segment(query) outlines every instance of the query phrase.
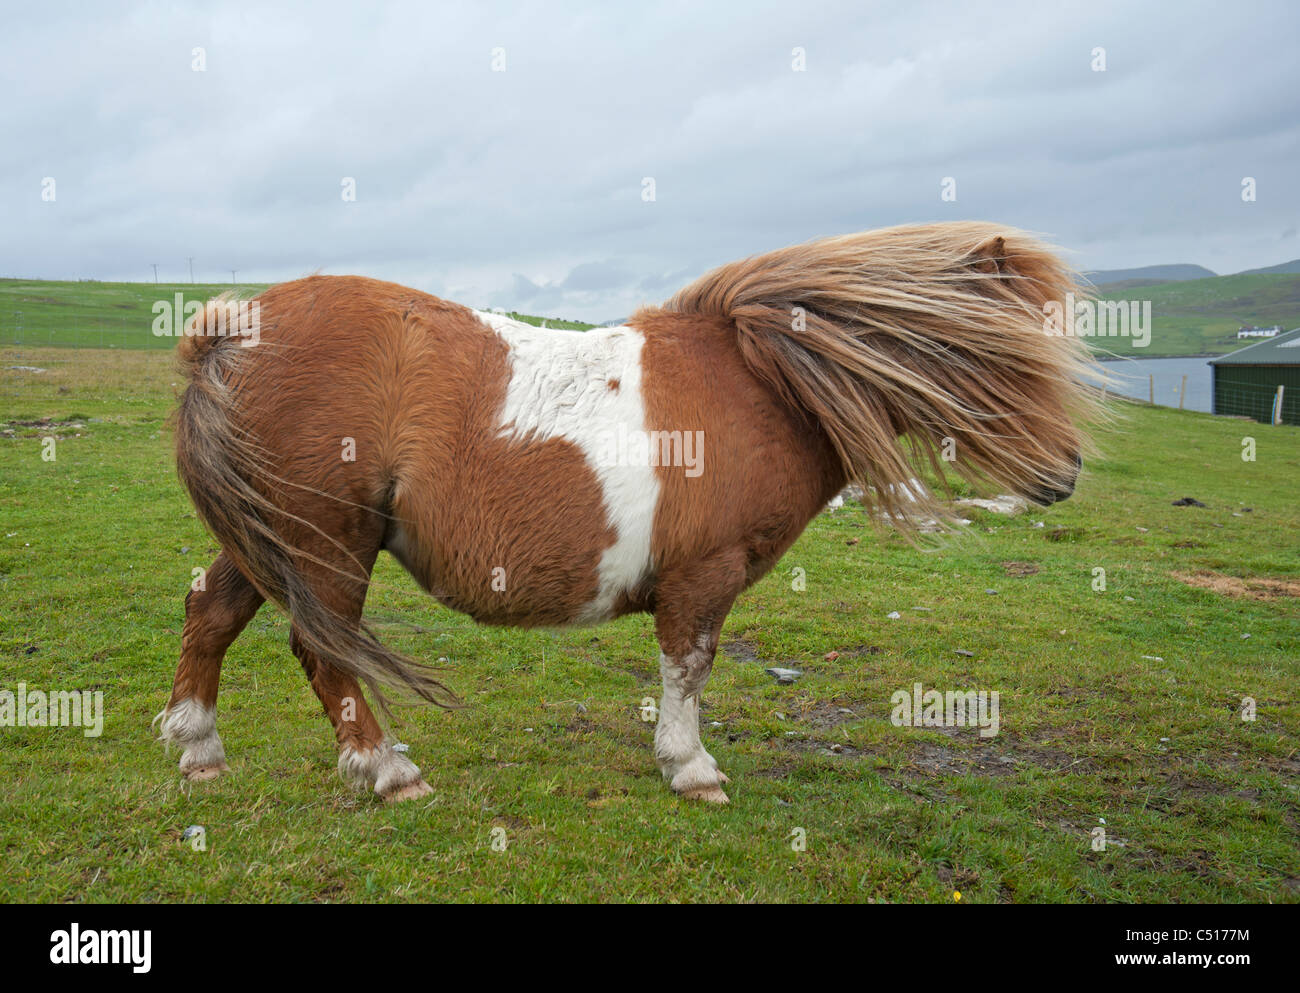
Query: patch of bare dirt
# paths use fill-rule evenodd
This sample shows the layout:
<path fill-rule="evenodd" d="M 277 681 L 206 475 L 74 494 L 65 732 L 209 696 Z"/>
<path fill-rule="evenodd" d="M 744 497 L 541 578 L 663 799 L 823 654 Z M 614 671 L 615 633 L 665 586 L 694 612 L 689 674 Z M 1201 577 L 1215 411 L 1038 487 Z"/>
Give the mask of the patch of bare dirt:
<path fill-rule="evenodd" d="M 71 434 L 78 434 L 86 428 L 86 422 L 82 420 L 55 421 L 48 417 L 35 420 L 12 420 L 0 424 L 0 437 L 10 439 L 18 437 L 29 437 L 33 435 L 52 434 L 61 440 Z"/>
<path fill-rule="evenodd" d="M 856 758 L 861 756 L 865 753 L 853 745 L 842 742 L 829 742 L 821 740 L 805 739 L 791 739 L 785 744 L 789 748 L 797 752 L 813 753 L 830 756 L 840 756 L 846 758 Z"/>
<path fill-rule="evenodd" d="M 1005 573 L 1008 577 L 1024 577 L 1034 575 L 1040 571 L 1039 566 L 1031 562 L 1010 561 L 1001 563 Z"/>
<path fill-rule="evenodd" d="M 760 661 L 756 646 L 752 643 L 743 639 L 731 639 L 720 646 L 724 654 L 735 661 L 755 663 Z"/>
<path fill-rule="evenodd" d="M 979 871 L 941 863 L 934 868 L 937 878 L 947 886 L 959 888 L 973 886 L 980 881 Z"/>
<path fill-rule="evenodd" d="M 1013 775 L 1023 768 L 1031 766 L 1050 772 L 1057 772 L 1089 766 L 1088 759 L 1076 759 L 1061 750 L 1008 741 L 996 745 L 981 745 L 974 748 L 956 749 L 925 743 L 913 749 L 910 765 L 923 772 L 933 775 L 961 774 L 994 777 Z"/>
<path fill-rule="evenodd" d="M 1086 532 L 1082 529 L 1062 526 L 1058 526 L 1050 530 L 1046 531 L 1044 536 L 1047 540 L 1055 542 L 1075 542 L 1081 540 L 1086 537 Z"/>
<path fill-rule="evenodd" d="M 1191 574 L 1171 571 L 1170 576 L 1190 586 L 1210 590 L 1222 596 L 1259 600 L 1300 597 L 1300 579 L 1257 577 L 1242 578 L 1204 570 Z"/>
<path fill-rule="evenodd" d="M 996 777 L 1015 775 L 1018 771 L 1031 766 L 1048 772 L 1081 771 L 1093 768 L 1095 764 L 1086 758 L 1076 758 L 1059 749 L 1012 739 L 1002 734 L 995 742 L 977 738 L 970 741 L 973 747 L 949 746 L 927 742 L 917 742 L 908 748 L 900 771 L 907 775 L 925 778 L 936 776 L 965 775 Z M 787 738 L 782 745 L 793 751 L 850 759 L 887 754 L 885 750 L 875 747 L 865 750 L 827 736 Z M 840 724 L 860 719 L 856 713 L 843 714 L 841 710 L 853 710 L 832 704 L 817 704 L 798 718 L 799 723 L 823 735 Z M 951 729 L 934 729 L 956 740 L 968 739 L 966 735 Z"/>
<path fill-rule="evenodd" d="M 863 707 L 837 701 L 823 702 L 813 704 L 792 717 L 795 721 L 809 728 L 820 731 L 834 728 L 840 725 L 862 719 L 862 715 L 868 713 Z"/>

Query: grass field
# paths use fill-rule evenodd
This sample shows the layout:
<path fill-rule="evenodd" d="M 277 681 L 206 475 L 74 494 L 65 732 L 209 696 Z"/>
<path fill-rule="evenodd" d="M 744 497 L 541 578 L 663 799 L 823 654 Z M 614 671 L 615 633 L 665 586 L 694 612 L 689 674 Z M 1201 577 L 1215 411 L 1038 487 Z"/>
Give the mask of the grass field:
<path fill-rule="evenodd" d="M 175 478 L 166 423 L 177 381 L 164 352 L 0 347 L 0 636 L 0 687 L 102 690 L 106 717 L 98 739 L 73 728 L 0 728 L 0 901 L 389 901 L 393 900 L 752 901 L 1284 901 L 1300 901 L 1300 758 L 1297 754 L 1300 430 L 1128 405 L 1069 502 L 1011 519 L 976 512 L 970 535 L 926 551 L 872 533 L 856 505 L 819 516 L 774 572 L 742 596 L 727 623 L 702 718 L 705 744 L 732 778 L 729 807 L 698 806 L 672 796 L 655 770 L 641 704 L 659 693 L 650 619 L 632 617 L 594 629 L 534 632 L 482 628 L 426 599 L 386 555 L 367 612 L 384 640 L 421 658 L 449 658 L 448 680 L 471 705 L 463 711 L 408 710 L 395 730 L 435 791 L 431 800 L 388 807 L 338 780 L 332 732 L 288 647 L 286 619 L 265 607 L 227 657 L 217 714 L 233 772 L 215 782 L 186 786 L 149 728 L 168 696 L 191 571 L 216 555 Z M 969 728 L 919 729 L 891 724 L 891 695 L 920 681 L 926 689 L 998 691 L 1001 733 L 987 740 Z M 777 664 L 805 671 L 794 685 L 777 685 L 763 670 Z M 191 824 L 205 827 L 206 851 L 180 837 Z M 1242 462 L 1243 436 L 1255 438 L 1257 460 Z M 56 437 L 55 461 L 41 460 L 46 437 Z M 1241 719 L 1245 697 L 1256 701 L 1256 720 Z M 1207 508 L 1170 506 L 1189 495 Z"/>

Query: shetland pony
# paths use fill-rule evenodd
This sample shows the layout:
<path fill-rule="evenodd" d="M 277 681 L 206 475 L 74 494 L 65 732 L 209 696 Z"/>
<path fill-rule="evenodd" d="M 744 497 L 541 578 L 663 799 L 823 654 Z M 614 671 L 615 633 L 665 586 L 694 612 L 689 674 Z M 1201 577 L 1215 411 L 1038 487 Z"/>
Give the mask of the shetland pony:
<path fill-rule="evenodd" d="M 444 706 L 458 704 L 431 669 L 383 647 L 360 620 L 371 569 L 385 549 L 437 600 L 488 625 L 590 625 L 634 611 L 653 614 L 663 684 L 653 755 L 673 790 L 687 797 L 726 803 L 725 776 L 700 741 L 698 708 L 725 618 L 738 594 L 768 572 L 822 507 L 849 481 L 862 481 L 868 512 L 899 527 L 942 510 L 908 484 L 919 461 L 940 470 L 939 450 L 956 447 L 949 468 L 1044 504 L 1069 496 L 1078 473 L 1092 391 L 1082 383 L 1084 351 L 1078 339 L 1050 333 L 1043 314 L 1075 287 L 1070 272 L 1049 250 L 1022 232 L 982 222 L 905 226 L 820 240 L 725 265 L 620 326 L 580 332 L 542 329 L 386 282 L 357 277 L 313 277 L 276 286 L 237 308 L 215 300 L 189 326 L 177 352 L 187 383 L 174 424 L 179 475 L 221 550 L 201 586 L 187 595 L 181 653 L 160 733 L 181 747 L 180 770 L 192 780 L 228 770 L 214 717 L 222 655 L 266 599 L 291 617 L 290 643 L 335 729 L 341 774 L 392 801 L 430 793 L 418 767 L 388 740 L 359 685 L 386 712 L 385 687 Z"/>

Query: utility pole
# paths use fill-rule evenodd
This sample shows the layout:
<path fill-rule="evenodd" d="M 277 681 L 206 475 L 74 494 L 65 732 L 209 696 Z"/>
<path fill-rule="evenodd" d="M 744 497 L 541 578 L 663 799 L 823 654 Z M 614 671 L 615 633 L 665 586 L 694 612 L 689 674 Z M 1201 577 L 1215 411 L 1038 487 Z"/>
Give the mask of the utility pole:
<path fill-rule="evenodd" d="M 193 257 L 188 257 L 190 275 L 191 277 L 191 283 L 194 284 L 193 263 Z"/>
<path fill-rule="evenodd" d="M 159 283 L 158 282 L 157 263 L 153 263 L 152 265 L 154 272 L 155 280 L 155 284 Z"/>

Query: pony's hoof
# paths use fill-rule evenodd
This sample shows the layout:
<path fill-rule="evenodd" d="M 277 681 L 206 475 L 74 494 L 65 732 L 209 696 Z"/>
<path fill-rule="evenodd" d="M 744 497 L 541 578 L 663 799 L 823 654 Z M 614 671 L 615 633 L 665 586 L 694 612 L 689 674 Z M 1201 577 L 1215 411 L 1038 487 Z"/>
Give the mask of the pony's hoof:
<path fill-rule="evenodd" d="M 229 771 L 228 765 L 223 762 L 192 766 L 181 771 L 187 780 L 194 782 L 212 780 L 217 778 L 222 774 Z"/>
<path fill-rule="evenodd" d="M 729 804 L 729 798 L 719 785 L 709 785 L 688 790 L 681 794 L 684 798 L 719 804 Z M 727 781 L 723 776 L 722 781 Z"/>
<path fill-rule="evenodd" d="M 720 783 L 724 784 L 730 782 L 730 778 L 724 774 L 721 770 L 716 770 Z"/>
<path fill-rule="evenodd" d="M 432 789 L 422 779 L 416 781 L 394 789 L 384 796 L 385 803 L 395 803 L 432 794 Z"/>

